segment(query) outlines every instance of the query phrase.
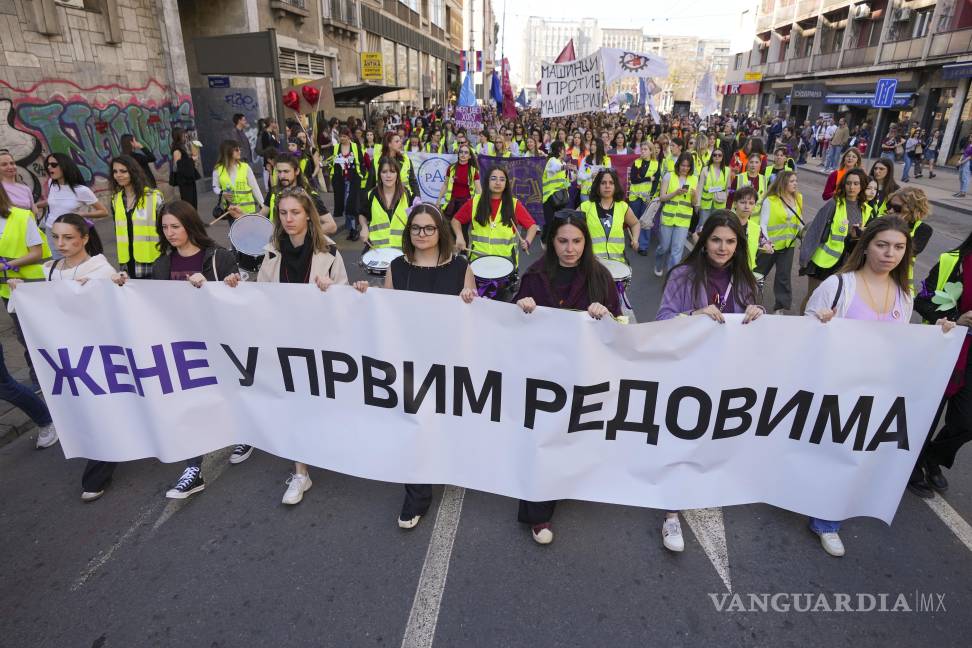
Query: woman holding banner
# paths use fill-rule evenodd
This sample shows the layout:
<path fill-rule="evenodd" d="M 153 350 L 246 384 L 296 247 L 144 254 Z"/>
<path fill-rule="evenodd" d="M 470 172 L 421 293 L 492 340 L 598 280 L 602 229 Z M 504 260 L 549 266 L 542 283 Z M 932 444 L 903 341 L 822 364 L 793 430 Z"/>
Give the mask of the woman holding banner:
<path fill-rule="evenodd" d="M 450 164 L 446 173 L 446 178 L 441 188 L 438 203 L 441 207 L 444 215 L 447 219 L 451 220 L 458 210 L 469 201 L 472 196 L 482 193 L 477 157 L 473 155 L 469 144 L 462 144 L 458 147 L 457 162 Z"/>
<path fill-rule="evenodd" d="M 236 255 L 218 246 L 209 236 L 196 210 L 186 201 L 178 200 L 162 208 L 157 226 L 159 241 L 157 245 L 160 255 L 151 268 L 150 279 L 187 281 L 199 289 L 207 280 L 219 281 L 238 271 Z M 173 487 L 166 492 L 166 497 L 172 499 L 184 499 L 205 489 L 205 484 L 201 473 L 202 455 L 187 461 L 182 475 Z M 89 462 L 85 472 L 85 491 L 90 493 L 89 485 L 90 480 L 101 481 L 102 487 L 93 490 L 100 491 L 110 478 L 115 464 L 94 465 L 103 462 Z M 111 278 L 122 287 L 130 277 L 123 271 Z"/>
<path fill-rule="evenodd" d="M 453 254 L 454 245 L 448 224 L 441 213 L 432 205 L 424 203 L 416 206 L 409 213 L 405 228 L 407 233 L 402 244 L 404 255 L 393 260 L 385 277 L 384 288 L 445 295 L 458 295 L 466 304 L 471 303 L 477 295 L 474 278 L 466 258 Z M 404 530 L 416 527 L 431 505 L 434 486 L 426 484 L 405 484 L 405 496 L 397 525 Z M 354 283 L 356 289 L 366 293 L 368 287 L 367 280 Z"/>
<path fill-rule="evenodd" d="M 905 221 L 895 215 L 871 220 L 839 272 L 826 279 L 812 294 L 806 308 L 806 315 L 825 323 L 836 317 L 901 324 L 909 324 L 913 309 L 908 262 L 912 255 L 911 229 Z M 842 522 L 810 518 L 810 529 L 819 536 L 822 547 L 830 555 L 840 557 L 846 553 L 839 532 Z M 938 320 L 945 331 L 955 326 L 953 322 Z"/>
<path fill-rule="evenodd" d="M 324 234 L 314 202 L 303 189 L 287 189 L 280 194 L 278 206 L 278 217 L 274 222 L 274 229 L 271 241 L 267 248 L 267 255 L 260 268 L 257 280 L 261 282 L 301 284 L 314 284 L 323 292 L 335 284 L 348 285 L 348 279 L 343 260 L 333 241 Z M 306 464 L 295 462 L 294 472 L 287 481 L 288 486 L 281 503 L 292 505 L 299 503 L 305 493 L 312 485 Z M 231 287 L 239 286 L 241 275 L 234 273 L 225 278 L 225 283 Z M 398 173 L 397 167 L 394 171 L 397 179 Z"/>
<path fill-rule="evenodd" d="M 585 215 L 581 211 L 563 210 L 557 212 L 550 224 L 544 257 L 532 265 L 523 278 L 514 302 L 527 314 L 534 312 L 537 306 L 575 310 L 585 310 L 595 319 L 621 315 L 621 305 L 612 277 L 605 267 L 594 258 L 592 242 Z M 518 521 L 531 526 L 533 540 L 540 544 L 550 544 L 554 538 L 551 523 L 556 501 L 533 502 L 519 500 Z"/>
<path fill-rule="evenodd" d="M 924 498 L 933 498 L 935 491 L 944 492 L 948 489 L 948 482 L 942 472 L 942 466 L 952 469 L 957 452 L 972 438 L 972 338 L 967 334 L 937 414 L 908 484 L 909 490 Z M 915 300 L 915 310 L 927 321 L 935 321 L 944 318 L 959 325 L 972 328 L 972 233 L 958 248 L 941 254 L 937 263 L 931 270 Z M 945 424 L 933 438 L 939 420 L 944 412 Z M 937 296 L 937 303 L 931 301 Z"/>
<path fill-rule="evenodd" d="M 660 307 L 655 321 L 667 320 L 682 316 L 702 316 L 725 324 L 724 313 L 744 313 L 743 324 L 747 324 L 764 314 L 764 308 L 758 304 L 759 295 L 755 279 L 750 267 L 746 233 L 736 216 L 728 210 L 717 210 L 710 215 L 702 229 L 699 240 L 687 257 L 672 269 L 666 280 Z M 677 511 L 668 511 L 662 529 L 663 545 L 672 552 L 684 551 L 684 543 Z"/>

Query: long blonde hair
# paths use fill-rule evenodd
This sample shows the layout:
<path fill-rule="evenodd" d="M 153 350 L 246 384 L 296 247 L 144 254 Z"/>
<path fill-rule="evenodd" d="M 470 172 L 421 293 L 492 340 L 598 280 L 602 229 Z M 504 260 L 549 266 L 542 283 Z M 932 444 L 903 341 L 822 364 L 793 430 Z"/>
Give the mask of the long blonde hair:
<path fill-rule="evenodd" d="M 278 207 L 284 199 L 291 198 L 297 200 L 301 205 L 308 217 L 308 233 L 315 253 L 330 253 L 330 245 L 320 223 L 320 218 L 313 201 L 307 192 L 301 188 L 290 188 L 282 190 L 278 195 L 276 202 Z M 287 234 L 283 228 L 282 219 L 278 214 L 274 221 L 273 242 L 279 247 L 279 241 Z"/>

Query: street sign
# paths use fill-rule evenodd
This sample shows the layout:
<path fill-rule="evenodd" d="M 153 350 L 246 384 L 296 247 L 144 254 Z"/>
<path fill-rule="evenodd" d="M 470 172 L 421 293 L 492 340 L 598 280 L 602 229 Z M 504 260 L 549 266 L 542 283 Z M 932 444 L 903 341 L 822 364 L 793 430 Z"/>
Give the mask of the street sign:
<path fill-rule="evenodd" d="M 892 108 L 894 101 L 894 97 L 898 83 L 897 79 L 891 78 L 883 78 L 878 81 L 876 85 L 873 106 L 876 108 Z"/>
<path fill-rule="evenodd" d="M 230 88 L 230 78 L 227 76 L 208 76 L 208 88 Z"/>

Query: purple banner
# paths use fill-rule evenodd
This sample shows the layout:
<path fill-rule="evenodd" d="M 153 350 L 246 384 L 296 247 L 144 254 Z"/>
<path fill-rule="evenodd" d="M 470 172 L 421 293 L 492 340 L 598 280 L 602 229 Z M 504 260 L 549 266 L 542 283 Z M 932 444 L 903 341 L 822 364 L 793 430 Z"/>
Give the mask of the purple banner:
<path fill-rule="evenodd" d="M 478 155 L 478 160 L 484 191 L 488 191 L 488 171 L 497 166 L 502 166 L 506 168 L 512 184 L 512 191 L 515 198 L 522 202 L 536 222 L 541 227 L 544 221 L 543 215 L 542 192 L 542 173 L 547 161 L 547 157 L 514 157 L 504 158 L 482 155 Z"/>
<path fill-rule="evenodd" d="M 470 132 L 480 132 L 483 128 L 483 122 L 480 106 L 456 106 L 455 110 L 454 119 L 457 127 L 463 128 Z"/>

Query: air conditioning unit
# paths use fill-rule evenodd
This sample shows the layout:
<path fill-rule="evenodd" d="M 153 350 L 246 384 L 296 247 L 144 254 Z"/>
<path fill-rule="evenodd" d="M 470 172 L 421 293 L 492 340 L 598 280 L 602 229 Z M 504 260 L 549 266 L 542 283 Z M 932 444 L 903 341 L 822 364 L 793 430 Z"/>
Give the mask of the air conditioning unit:
<path fill-rule="evenodd" d="M 893 17 L 893 22 L 905 22 L 909 21 L 912 17 L 913 10 L 908 7 L 901 7 L 895 10 Z"/>
<path fill-rule="evenodd" d="M 854 20 L 865 20 L 870 18 L 871 14 L 871 8 L 864 4 L 854 6 L 853 15 Z"/>

